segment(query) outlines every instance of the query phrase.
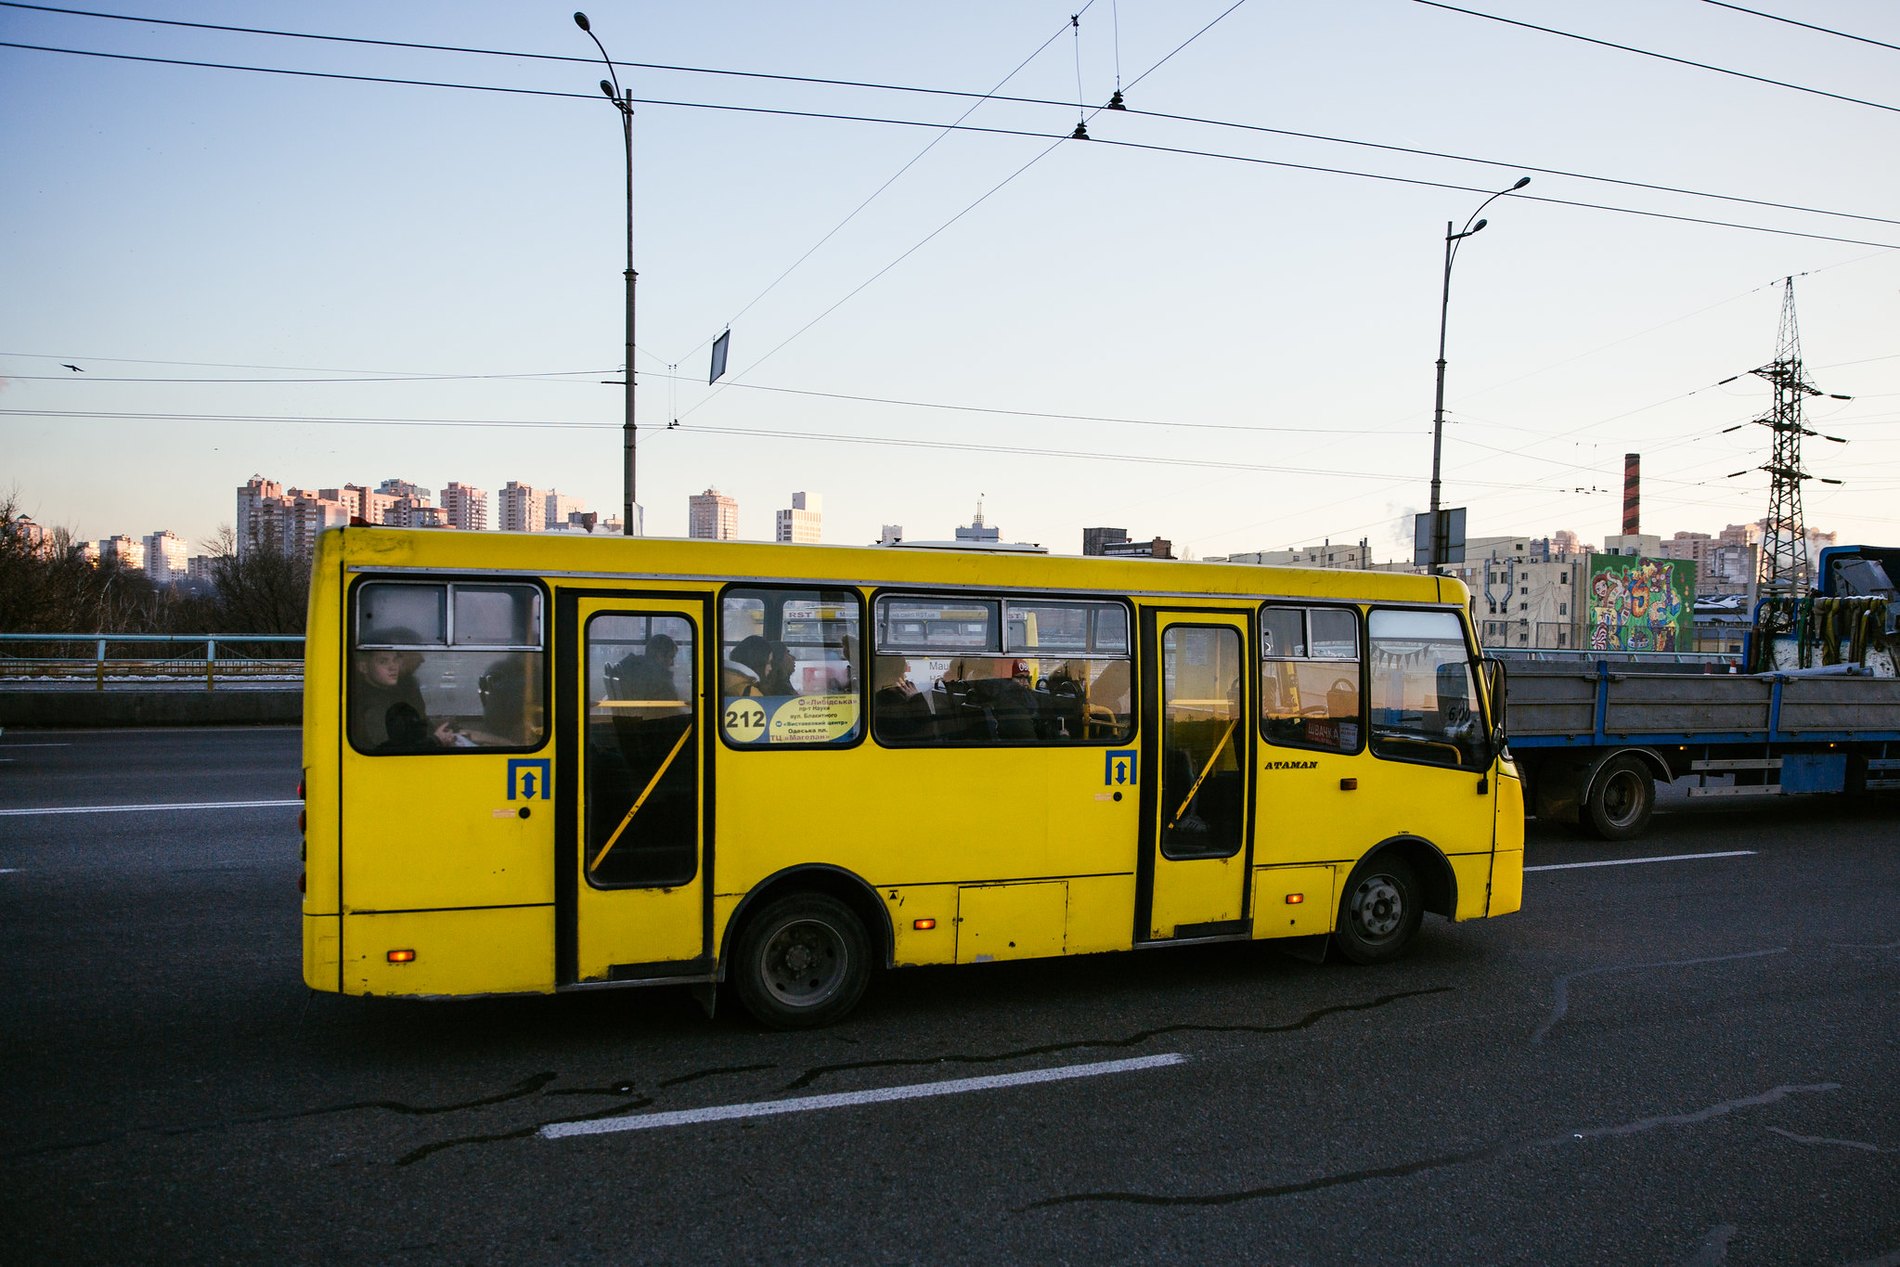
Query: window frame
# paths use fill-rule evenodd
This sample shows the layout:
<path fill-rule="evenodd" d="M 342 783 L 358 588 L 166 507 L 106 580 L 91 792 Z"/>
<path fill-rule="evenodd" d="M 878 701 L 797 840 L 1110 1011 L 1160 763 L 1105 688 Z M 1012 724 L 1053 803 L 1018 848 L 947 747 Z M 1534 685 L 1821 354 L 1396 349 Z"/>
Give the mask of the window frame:
<path fill-rule="evenodd" d="M 1491 747 L 1489 715 L 1481 684 L 1482 649 L 1472 644 L 1470 627 L 1457 608 L 1397 603 L 1371 603 L 1365 607 L 1363 625 L 1367 678 L 1364 700 L 1366 723 L 1366 752 L 1376 760 L 1422 766 L 1465 774 L 1483 775 L 1497 759 Z M 1472 764 L 1467 764 L 1378 751 L 1373 742 L 1379 727 L 1373 697 L 1373 618 L 1382 612 L 1400 614 L 1439 614 L 1450 618 L 1459 632 L 1473 729 Z M 1527 634 L 1519 633 L 1520 646 L 1527 644 Z"/>
<path fill-rule="evenodd" d="M 864 670 L 867 602 L 862 587 L 843 581 L 792 581 L 745 579 L 725 583 L 712 597 L 710 648 L 714 661 L 709 688 L 716 705 L 713 718 L 722 746 L 736 752 L 785 751 L 845 751 L 864 744 L 871 728 Z M 855 610 L 857 650 L 855 658 L 848 653 L 844 659 L 850 690 L 824 693 L 829 699 L 850 695 L 857 702 L 857 722 L 850 734 L 836 739 L 794 743 L 736 743 L 727 736 L 724 720 L 728 698 L 719 681 L 719 669 L 727 657 L 727 600 L 734 595 L 779 594 L 778 611 L 781 623 L 785 597 L 795 595 L 815 596 L 817 602 L 831 601 L 826 595 L 848 597 Z M 771 639 L 772 604 L 767 603 L 763 636 Z"/>
<path fill-rule="evenodd" d="M 1139 658 L 1137 654 L 1136 613 L 1132 599 L 1119 594 L 952 589 L 938 590 L 905 586 L 877 589 L 870 596 L 870 619 L 863 647 L 866 681 L 876 681 L 875 657 L 886 655 L 915 660 L 941 659 L 1032 660 L 1126 665 L 1128 677 L 1128 709 L 1115 733 L 1104 736 L 953 738 L 933 733 L 906 739 L 877 733 L 875 690 L 866 693 L 867 731 L 877 745 L 895 750 L 932 749 L 974 750 L 1107 748 L 1134 743 L 1139 729 Z M 993 613 L 986 643 L 980 648 L 900 641 L 885 649 L 883 604 L 907 601 L 936 606 L 987 606 Z M 1114 610 L 1121 615 L 1121 652 L 1096 650 L 1097 623 L 1090 619 L 1085 648 L 1012 646 L 1013 610 L 1053 607 Z M 1045 692 L 1029 687 L 1040 720 Z"/>
<path fill-rule="evenodd" d="M 548 747 L 555 729 L 551 679 L 554 657 L 551 651 L 551 596 L 547 584 L 538 578 L 476 573 L 448 573 L 417 576 L 364 573 L 349 584 L 342 631 L 340 723 L 345 743 L 355 754 L 366 757 L 520 754 L 538 752 Z M 352 660 L 360 651 L 397 650 L 423 654 L 444 653 L 460 656 L 480 652 L 533 654 L 539 656 L 538 693 L 542 710 L 542 729 L 534 742 L 518 745 L 478 745 L 470 747 L 434 747 L 402 752 L 381 752 L 360 747 L 350 721 L 350 694 L 354 690 Z M 475 588 L 512 588 L 529 590 L 536 595 L 539 644 L 486 642 L 458 644 L 454 642 L 455 608 L 453 592 L 457 585 Z M 440 588 L 443 593 L 443 642 L 402 643 L 358 641 L 363 604 L 368 592 L 378 587 Z"/>
<path fill-rule="evenodd" d="M 1256 636 L 1254 652 L 1255 671 L 1258 675 L 1262 710 L 1255 720 L 1261 743 L 1274 747 L 1320 752 L 1341 756 L 1355 756 L 1367 752 L 1370 737 L 1369 638 L 1368 612 L 1358 604 L 1346 602 L 1311 601 L 1297 598 L 1275 598 L 1261 601 L 1256 617 L 1258 632 L 1263 636 L 1267 628 L 1266 613 L 1269 609 L 1292 610 L 1301 612 L 1306 654 L 1266 656 L 1262 645 L 1263 637 Z M 1351 747 L 1320 744 L 1273 736 L 1268 733 L 1264 708 L 1267 680 L 1266 663 L 1353 665 L 1358 696 L 1357 723 L 1357 743 Z M 1354 621 L 1355 657 L 1351 662 L 1311 654 L 1314 641 L 1311 616 L 1314 611 L 1344 612 Z"/>

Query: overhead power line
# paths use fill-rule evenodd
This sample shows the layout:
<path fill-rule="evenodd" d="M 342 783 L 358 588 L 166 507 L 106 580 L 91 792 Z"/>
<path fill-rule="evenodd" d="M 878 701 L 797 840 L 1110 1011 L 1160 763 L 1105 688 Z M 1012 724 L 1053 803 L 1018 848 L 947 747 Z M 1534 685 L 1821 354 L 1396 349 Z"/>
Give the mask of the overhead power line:
<path fill-rule="evenodd" d="M 1423 5 L 1598 46 L 1772 86 L 1899 114 L 1900 106 L 1892 105 L 1849 96 L 1635 47 L 1445 3 L 1441 0 L 1413 0 Z"/>
<path fill-rule="evenodd" d="M 1128 108 L 1123 111 L 1127 116 L 1142 117 L 1436 158 L 1693 197 L 1879 223 L 1900 223 L 1887 217 L 1764 200 L 1586 173 L 1512 160 L 1481 157 L 1190 115 Z M 591 58 L 409 41 L 398 41 L 125 15 L 0 0 L 0 6 L 66 15 L 278 38 L 565 63 L 595 64 Z M 860 80 L 648 62 L 614 62 L 615 66 L 670 73 L 748 79 L 815 86 L 848 88 L 967 100 L 973 105 L 955 121 L 960 124 L 976 106 L 987 102 L 1067 109 L 1076 103 L 1001 94 L 1000 87 L 1022 69 L 1021 65 L 994 88 L 984 92 Z M 1128 84 L 1131 89 L 1240 7 L 1244 0 L 1239 0 Z M 1065 22 L 1022 65 L 1033 59 L 1070 28 Z M 481 89 L 480 85 L 446 84 L 442 86 L 505 92 L 505 88 Z M 1085 13 L 1094 0 L 1088 0 L 1078 14 Z M 882 186 L 866 202 L 866 206 L 883 191 Z M 931 124 L 944 128 L 946 135 L 954 125 Z M 838 228 L 863 209 L 861 205 Z M 262 72 L 267 68 L 235 67 Z M 553 94 L 592 98 L 579 94 Z"/>
<path fill-rule="evenodd" d="M 593 101 L 594 94 L 414 79 L 286 69 L 65 48 L 0 41 L 0 47 L 127 61 L 336 80 Z M 636 97 L 632 103 L 640 105 L 930 129 L 951 127 L 960 132 L 1049 141 L 1052 133 L 1023 129 L 987 127 L 834 112 Z M 1090 143 L 1099 148 L 1125 148 L 1400 184 L 1470 193 L 1489 193 L 1487 188 L 1360 170 L 1234 154 L 1219 151 L 1095 137 Z M 1595 210 L 1641 217 L 1888 250 L 1900 249 L 1899 244 L 1546 196 L 1518 195 L 1518 200 Z"/>
<path fill-rule="evenodd" d="M 669 432 L 681 436 L 726 436 L 808 442 L 976 452 L 1029 457 L 1042 457 L 1290 475 L 1355 478 L 1387 483 L 1409 483 L 1416 479 L 1411 473 L 1379 474 L 1359 469 L 1296 468 L 1276 463 L 1237 463 L 1222 457 L 1194 458 L 1167 455 L 1093 452 L 1068 446 L 1039 448 L 985 444 L 967 441 L 728 427 L 702 426 Z M 559 422 L 499 419 L 334 417 L 286 415 L 163 413 L 139 411 L 104 412 L 94 411 L 0 409 L 0 417 L 27 417 L 87 420 L 316 425 L 593 430 L 618 430 L 619 422 Z M 1472 486 L 1511 489 L 1522 485 L 1502 482 L 1464 481 Z"/>
<path fill-rule="evenodd" d="M 1719 0 L 1704 0 L 1704 2 L 1726 9 L 1817 32 L 1892 50 L 1900 51 L 1900 45 L 1817 25 Z"/>

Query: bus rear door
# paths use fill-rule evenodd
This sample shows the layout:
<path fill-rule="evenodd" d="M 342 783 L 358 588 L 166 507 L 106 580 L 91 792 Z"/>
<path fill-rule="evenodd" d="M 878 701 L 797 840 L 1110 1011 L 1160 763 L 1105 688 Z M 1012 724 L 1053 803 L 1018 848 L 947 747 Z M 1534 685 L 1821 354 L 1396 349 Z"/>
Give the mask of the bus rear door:
<path fill-rule="evenodd" d="M 710 856 L 706 823 L 707 728 L 704 723 L 706 603 L 700 595 L 613 597 L 568 593 L 561 599 L 561 693 L 566 702 L 561 765 L 567 785 L 557 875 L 561 980 L 571 982 L 696 977 L 709 972 Z"/>
<path fill-rule="evenodd" d="M 1254 734 L 1247 695 L 1249 622 L 1246 613 L 1150 612 L 1144 615 L 1143 649 L 1147 664 L 1141 726 L 1142 842 L 1135 929 L 1136 941 L 1243 935 L 1248 931 L 1248 849 Z"/>

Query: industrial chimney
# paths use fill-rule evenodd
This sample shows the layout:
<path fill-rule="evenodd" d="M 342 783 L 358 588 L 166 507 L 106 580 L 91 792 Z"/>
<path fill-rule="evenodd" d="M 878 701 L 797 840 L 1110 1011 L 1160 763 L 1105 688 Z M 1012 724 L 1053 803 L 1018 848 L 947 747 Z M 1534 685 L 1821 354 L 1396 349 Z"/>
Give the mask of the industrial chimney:
<path fill-rule="evenodd" d="M 1629 453 L 1625 455 L 1624 474 L 1622 532 L 1624 536 L 1637 536 L 1640 532 L 1640 454 Z"/>

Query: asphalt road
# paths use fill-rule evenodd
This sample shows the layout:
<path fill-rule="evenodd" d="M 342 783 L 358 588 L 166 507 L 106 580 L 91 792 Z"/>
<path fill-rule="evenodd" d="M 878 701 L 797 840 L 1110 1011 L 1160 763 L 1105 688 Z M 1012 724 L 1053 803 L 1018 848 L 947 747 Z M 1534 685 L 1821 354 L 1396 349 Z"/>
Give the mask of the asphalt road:
<path fill-rule="evenodd" d="M 1635 846 L 1608 847 L 1533 826 L 1523 913 L 1461 926 L 1429 918 L 1415 955 L 1385 969 L 1301 963 L 1264 947 L 1216 947 L 887 975 L 840 1027 L 797 1036 L 761 1032 L 730 1008 L 711 1021 L 675 989 L 421 1004 L 312 995 L 300 984 L 295 806 L 294 730 L 0 734 L 0 1262 L 996 1262 L 1900 1264 L 1900 1087 L 1894 990 L 1900 967 L 1900 802 L 1666 806 Z M 640 1113 L 644 1129 L 562 1134 L 616 1120 Z M 806 1110 L 720 1117 L 734 1105 Z"/>

